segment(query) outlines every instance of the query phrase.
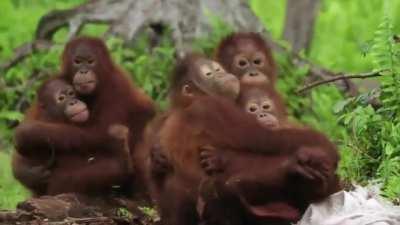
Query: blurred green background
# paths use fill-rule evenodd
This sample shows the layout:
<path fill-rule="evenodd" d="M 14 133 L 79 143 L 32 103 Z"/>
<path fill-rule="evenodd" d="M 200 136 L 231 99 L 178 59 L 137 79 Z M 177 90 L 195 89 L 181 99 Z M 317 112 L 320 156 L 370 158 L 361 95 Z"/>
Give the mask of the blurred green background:
<path fill-rule="evenodd" d="M 397 44 L 392 40 L 392 36 L 400 33 L 400 0 L 322 0 L 309 53 L 305 57 L 314 63 L 333 71 L 352 73 L 357 73 L 383 69 L 389 70 L 384 79 L 379 79 L 381 94 L 378 98 L 382 103 L 379 109 L 370 106 L 366 100 L 373 92 L 366 91 L 355 97 L 347 97 L 333 85 L 325 85 L 314 89 L 306 95 L 301 96 L 295 93 L 303 82 L 308 70 L 307 66 L 299 68 L 292 65 L 286 53 L 275 54 L 280 70 L 279 88 L 285 98 L 293 118 L 324 132 L 339 145 L 342 158 L 339 173 L 346 182 L 355 182 L 363 184 L 373 181 L 383 184 L 383 195 L 394 201 L 398 201 L 400 192 L 400 137 L 397 133 L 399 129 L 398 114 L 400 90 L 395 88 L 398 82 L 398 69 L 399 57 Z M 23 117 L 23 111 L 33 98 L 39 82 L 58 70 L 59 56 L 63 48 L 67 30 L 60 30 L 55 37 L 56 46 L 49 51 L 36 53 L 5 73 L 0 72 L 0 209 L 14 207 L 17 202 L 26 198 L 30 194 L 12 178 L 10 168 L 10 153 L 12 149 L 12 129 Z M 165 98 L 167 83 L 166 76 L 169 72 L 174 61 L 171 41 L 166 37 L 154 51 L 149 51 L 146 38 L 139 39 L 135 45 L 128 48 L 118 38 L 111 38 L 107 42 L 115 61 L 132 74 L 136 82 L 163 107 L 166 103 Z M 0 62 L 6 62 L 13 54 L 13 50 L 20 45 L 33 39 L 36 26 L 41 16 L 54 9 L 65 9 L 81 4 L 84 0 L 1 0 L 0 5 L 1 12 L 0 29 Z M 280 40 L 282 36 L 286 4 L 286 0 L 250 0 L 251 7 L 276 40 Z M 227 34 L 222 28 L 206 40 L 200 39 L 193 44 L 208 54 L 222 36 Z M 81 33 L 91 35 L 101 35 L 106 29 L 105 25 L 89 25 Z"/>

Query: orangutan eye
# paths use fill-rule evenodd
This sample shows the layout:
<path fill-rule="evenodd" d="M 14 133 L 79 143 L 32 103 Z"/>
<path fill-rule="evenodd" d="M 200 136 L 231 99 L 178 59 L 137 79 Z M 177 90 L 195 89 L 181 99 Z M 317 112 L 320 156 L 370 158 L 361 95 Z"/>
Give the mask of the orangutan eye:
<path fill-rule="evenodd" d="M 83 62 L 81 60 L 75 59 L 74 62 L 74 64 L 79 65 Z"/>
<path fill-rule="evenodd" d="M 65 99 L 65 95 L 60 95 L 59 97 L 58 95 L 58 99 L 57 97 L 58 102 L 63 102 Z"/>
<path fill-rule="evenodd" d="M 267 109 L 266 110 L 271 108 L 272 107 L 268 104 L 264 104 L 263 107 L 263 109 Z"/>
<path fill-rule="evenodd" d="M 234 60 L 235 66 L 242 69 L 246 68 L 249 64 L 249 62 L 246 57 L 245 57 L 241 55 L 236 55 L 238 56 L 235 56 Z"/>
<path fill-rule="evenodd" d="M 269 111 L 273 110 L 274 105 L 273 104 L 271 101 L 265 101 L 264 103 L 263 101 L 262 107 L 263 109 Z"/>
<path fill-rule="evenodd" d="M 247 64 L 248 64 L 246 60 L 239 60 L 238 64 L 239 66 L 239 67 L 243 68 L 247 66 Z"/>
<path fill-rule="evenodd" d="M 208 72 L 207 71 L 206 76 L 211 76 L 212 74 L 212 72 Z"/>
<path fill-rule="evenodd" d="M 258 110 L 258 106 L 256 104 L 252 104 L 248 106 L 248 112 L 253 113 L 254 113 Z"/>
<path fill-rule="evenodd" d="M 95 61 L 93 59 L 89 59 L 91 60 L 88 60 L 88 64 L 91 65 L 93 65 Z"/>
<path fill-rule="evenodd" d="M 75 92 L 73 90 L 69 90 L 67 93 L 67 95 L 71 97 L 75 96 Z"/>
<path fill-rule="evenodd" d="M 252 61 L 254 65 L 260 67 L 264 66 L 265 58 L 264 54 L 263 54 L 259 52 L 255 53 L 255 54 L 253 58 L 253 61 Z"/>
<path fill-rule="evenodd" d="M 261 59 L 256 59 L 252 62 L 256 65 L 260 65 L 261 63 Z"/>

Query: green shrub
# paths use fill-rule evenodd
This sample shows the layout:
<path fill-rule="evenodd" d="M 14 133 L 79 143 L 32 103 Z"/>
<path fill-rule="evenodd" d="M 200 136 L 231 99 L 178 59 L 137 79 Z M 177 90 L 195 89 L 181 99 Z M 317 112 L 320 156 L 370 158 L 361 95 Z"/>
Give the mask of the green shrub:
<path fill-rule="evenodd" d="M 393 38 L 395 34 L 393 28 L 391 19 L 386 15 L 375 33 L 370 55 L 373 57 L 374 65 L 374 70 L 381 71 L 380 84 L 380 88 L 378 93 L 374 90 L 359 97 L 347 100 L 342 109 L 338 111 L 341 113 L 340 120 L 347 128 L 351 135 L 346 144 L 352 152 L 352 156 L 357 159 L 355 165 L 350 161 L 345 161 L 344 165 L 347 176 L 355 181 L 364 182 L 373 179 L 384 184 L 384 194 L 392 199 L 399 198 L 400 194 L 399 178 L 400 174 L 400 135 L 399 131 L 400 125 L 400 57 L 399 59 L 400 48 L 399 44 L 395 43 Z M 374 109 L 367 100 L 371 98 L 379 95 L 380 107 Z"/>

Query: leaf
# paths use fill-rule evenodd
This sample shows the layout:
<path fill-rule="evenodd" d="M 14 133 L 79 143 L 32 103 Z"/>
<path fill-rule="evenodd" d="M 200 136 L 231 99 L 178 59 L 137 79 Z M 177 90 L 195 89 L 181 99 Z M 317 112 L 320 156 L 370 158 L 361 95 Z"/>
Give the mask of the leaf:
<path fill-rule="evenodd" d="M 8 120 L 13 121 L 20 121 L 22 120 L 24 115 L 21 113 L 17 111 L 1 111 L 0 114 L 0 119 Z"/>
<path fill-rule="evenodd" d="M 354 98 L 350 98 L 346 99 L 342 101 L 337 102 L 334 106 L 333 109 L 334 113 L 337 114 L 343 111 L 346 106 L 354 100 Z"/>
<path fill-rule="evenodd" d="M 393 153 L 395 149 L 394 148 L 389 142 L 385 147 L 384 151 L 386 155 L 387 156 L 389 156 L 390 157 Z"/>

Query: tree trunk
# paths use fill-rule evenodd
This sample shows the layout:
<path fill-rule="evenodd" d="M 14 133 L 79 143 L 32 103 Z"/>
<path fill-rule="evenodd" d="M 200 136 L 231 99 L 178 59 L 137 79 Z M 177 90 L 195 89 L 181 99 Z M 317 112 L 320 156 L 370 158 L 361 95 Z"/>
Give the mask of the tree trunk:
<path fill-rule="evenodd" d="M 149 29 L 158 32 L 162 26 L 169 27 L 172 31 L 172 36 L 178 49 L 185 43 L 189 43 L 198 37 L 207 36 L 212 30 L 212 25 L 214 16 L 221 19 L 235 30 L 262 32 L 263 26 L 251 10 L 245 0 L 193 0 L 189 1 L 175 0 L 121 0 L 117 1 L 113 0 L 92 0 L 73 9 L 53 11 L 42 17 L 37 28 L 36 35 L 36 39 L 42 39 L 51 40 L 54 33 L 62 27 L 69 27 L 69 36 L 72 37 L 78 33 L 86 23 L 102 23 L 110 25 L 108 33 L 122 37 L 124 40 L 129 41 L 133 39 L 139 34 Z"/>
<path fill-rule="evenodd" d="M 319 4 L 320 0 L 287 0 L 286 15 L 285 25 L 283 37 L 286 40 L 290 43 L 294 52 L 298 52 L 303 49 L 307 52 L 309 49 L 312 40 L 315 21 L 316 17 L 318 13 Z"/>

